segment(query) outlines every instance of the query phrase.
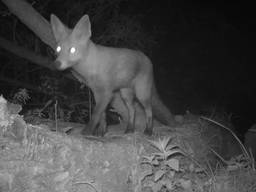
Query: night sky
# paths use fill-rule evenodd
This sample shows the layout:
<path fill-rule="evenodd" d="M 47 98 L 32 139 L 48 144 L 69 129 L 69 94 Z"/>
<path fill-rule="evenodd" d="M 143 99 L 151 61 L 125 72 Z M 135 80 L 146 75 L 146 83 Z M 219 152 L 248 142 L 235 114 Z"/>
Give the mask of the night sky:
<path fill-rule="evenodd" d="M 129 1 L 124 1 L 121 7 L 121 12 L 131 14 L 142 14 L 141 22 L 144 29 L 154 37 L 156 44 L 147 53 L 152 60 L 154 65 L 155 77 L 156 84 L 161 97 L 174 114 L 184 114 L 186 110 L 199 114 L 211 111 L 214 107 L 229 114 L 233 114 L 233 123 L 240 129 L 247 129 L 251 124 L 255 122 L 256 93 L 255 89 L 254 58 L 252 60 L 252 48 L 253 32 L 255 32 L 253 28 L 255 18 L 252 3 L 244 1 L 229 2 L 221 1 L 170 1 L 159 0 L 155 1 L 141 0 L 133 0 Z M 42 12 L 47 19 L 52 12 L 57 15 L 62 13 L 62 18 L 66 10 L 56 1 L 52 1 L 52 4 L 45 8 Z M 93 30 L 100 35 L 99 24 L 92 23 Z M 73 23 L 82 16 L 79 12 L 75 17 Z M 1 4 L 2 11 L 6 8 Z"/>

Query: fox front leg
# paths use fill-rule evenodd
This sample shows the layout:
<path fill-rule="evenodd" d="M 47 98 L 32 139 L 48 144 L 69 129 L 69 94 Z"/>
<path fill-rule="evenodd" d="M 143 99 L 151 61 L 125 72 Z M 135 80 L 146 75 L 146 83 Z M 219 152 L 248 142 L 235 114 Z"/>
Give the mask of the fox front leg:
<path fill-rule="evenodd" d="M 104 135 L 106 131 L 106 119 L 105 111 L 107 106 L 111 100 L 112 96 L 112 93 L 104 88 L 100 89 L 99 88 L 95 90 L 93 90 L 96 104 L 92 114 L 92 116 L 91 120 L 88 125 L 89 131 L 90 134 L 100 136 L 104 136 Z M 84 131 L 81 133 L 85 134 L 87 131 L 85 128 Z"/>
<path fill-rule="evenodd" d="M 98 127 L 97 125 L 96 129 L 97 132 L 95 133 L 92 134 L 94 135 L 98 135 L 103 137 L 107 132 L 107 125 L 106 116 L 106 112 L 105 110 L 102 114 L 100 119 L 99 122 Z"/>

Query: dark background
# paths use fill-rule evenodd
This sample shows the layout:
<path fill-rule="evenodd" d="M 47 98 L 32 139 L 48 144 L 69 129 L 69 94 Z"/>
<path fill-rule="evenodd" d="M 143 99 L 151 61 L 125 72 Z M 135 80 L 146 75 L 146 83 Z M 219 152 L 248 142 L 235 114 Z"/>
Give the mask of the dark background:
<path fill-rule="evenodd" d="M 71 28 L 83 14 L 89 14 L 92 24 L 93 40 L 97 43 L 119 47 L 126 47 L 143 50 L 152 60 L 154 65 L 156 85 L 162 98 L 174 114 L 183 114 L 187 111 L 197 114 L 208 114 L 216 112 L 224 116 L 228 116 L 236 128 L 242 133 L 255 122 L 256 97 L 254 68 L 255 62 L 253 55 L 254 45 L 254 25 L 255 17 L 252 3 L 244 1 L 229 2 L 221 1 L 187 1 L 157 0 L 153 1 L 143 0 L 84 1 L 70 1 L 66 0 L 42 1 L 28 1 L 33 4 L 34 8 L 48 20 L 51 13 L 55 14 Z M 8 13 L 7 9 L 0 1 L 1 17 L 1 37 L 14 41 L 21 45 L 45 56 L 53 57 L 51 51 L 42 43 L 14 16 Z M 7 97 L 14 89 L 21 86 L 1 80 L 0 85 L 1 93 Z M 21 60 L 14 60 L 13 56 L 0 48 L 1 68 L 4 63 L 12 61 L 16 67 Z M 40 69 L 36 83 L 40 84 L 42 80 L 40 76 L 47 74 L 47 70 Z M 29 69 L 34 67 L 31 63 L 27 63 Z M 29 72 L 24 70 L 30 77 L 33 70 Z M 115 27 L 119 25 L 124 28 Z M 127 27 L 124 31 L 120 30 Z M 16 24 L 14 29 L 14 20 Z M 106 4 L 110 6 L 106 8 Z"/>

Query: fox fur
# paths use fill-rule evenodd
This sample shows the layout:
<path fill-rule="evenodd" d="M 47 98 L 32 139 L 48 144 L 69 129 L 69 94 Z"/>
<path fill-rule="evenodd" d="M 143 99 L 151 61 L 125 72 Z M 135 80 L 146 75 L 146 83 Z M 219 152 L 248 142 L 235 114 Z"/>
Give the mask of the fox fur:
<path fill-rule="evenodd" d="M 72 30 L 66 27 L 56 16 L 51 14 L 51 22 L 52 30 L 57 43 L 56 49 L 57 57 L 55 63 L 56 68 L 60 70 L 64 70 L 71 67 L 76 76 L 90 87 L 93 91 L 96 103 L 89 125 L 89 131 L 85 128 L 83 132 L 85 135 L 88 131 L 90 134 L 103 136 L 106 132 L 106 123 L 104 123 L 105 114 L 105 110 L 107 106 L 111 101 L 115 93 L 119 92 L 128 110 L 128 124 L 125 133 L 132 132 L 135 130 L 134 125 L 135 114 L 134 101 L 139 102 L 145 111 L 146 119 L 146 126 L 144 133 L 151 136 L 153 132 L 153 114 L 161 123 L 168 125 L 172 125 L 173 118 L 171 113 L 159 98 L 154 84 L 153 71 L 153 67 L 151 61 L 146 55 L 139 51 L 123 48 L 116 48 L 103 46 L 96 44 L 91 41 L 91 25 L 88 15 L 84 15 L 78 22 Z"/>

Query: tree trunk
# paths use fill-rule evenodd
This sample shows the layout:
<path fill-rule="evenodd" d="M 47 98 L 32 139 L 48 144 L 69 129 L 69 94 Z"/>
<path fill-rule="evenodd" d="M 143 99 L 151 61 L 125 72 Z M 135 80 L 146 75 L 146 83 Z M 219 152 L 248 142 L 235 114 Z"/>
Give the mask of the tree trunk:
<path fill-rule="evenodd" d="M 8 7 L 10 11 L 20 19 L 22 23 L 23 23 L 37 35 L 41 40 L 55 50 L 56 42 L 52 32 L 49 22 L 36 11 L 30 4 L 23 0 L 2 0 L 3 3 Z"/>

